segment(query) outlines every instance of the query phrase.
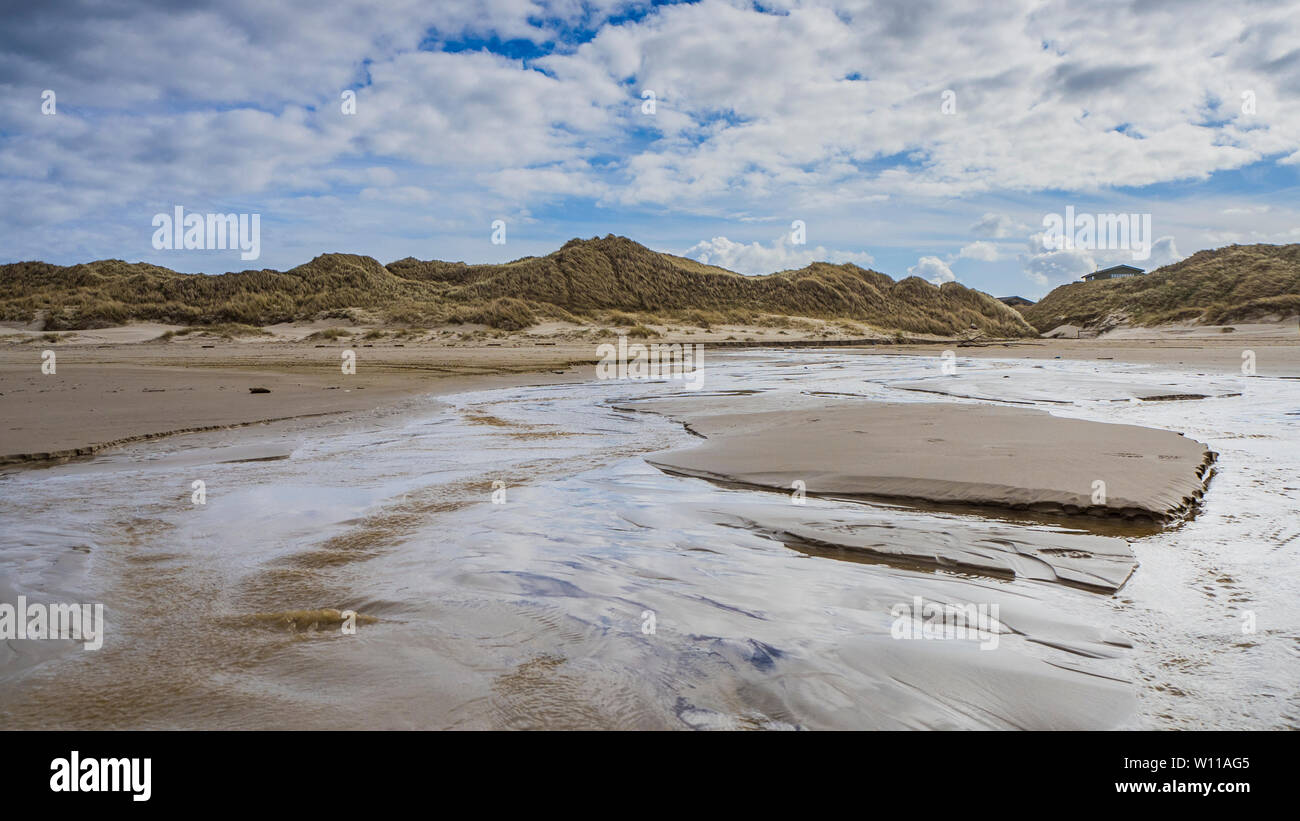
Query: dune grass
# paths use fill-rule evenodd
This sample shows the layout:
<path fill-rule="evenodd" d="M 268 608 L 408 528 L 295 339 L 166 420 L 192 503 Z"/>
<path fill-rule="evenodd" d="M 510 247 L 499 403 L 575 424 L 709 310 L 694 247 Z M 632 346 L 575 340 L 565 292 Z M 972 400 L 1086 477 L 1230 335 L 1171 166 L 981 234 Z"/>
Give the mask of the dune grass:
<path fill-rule="evenodd" d="M 348 330 L 336 327 L 331 327 L 312 333 L 305 338 L 309 341 L 330 341 L 345 338 L 350 338 L 353 334 Z"/>
<path fill-rule="evenodd" d="M 692 327 L 755 324 L 806 330 L 807 318 L 849 321 L 882 329 L 950 336 L 974 327 L 996 338 L 1025 336 L 1034 333 L 1019 313 L 983 293 L 952 282 L 937 286 L 913 276 L 896 282 L 887 275 L 848 264 L 815 263 L 799 270 L 751 277 L 649 249 L 626 238 L 612 236 L 571 241 L 552 254 L 493 265 L 401 259 L 386 266 L 369 257 L 329 253 L 288 271 L 254 270 L 219 275 L 183 274 L 149 264 L 107 260 L 65 267 L 35 261 L 0 266 L 5 288 L 0 300 L 0 319 L 30 321 L 43 314 L 47 331 L 94 328 L 141 320 L 183 325 L 236 324 L 250 326 L 334 318 L 356 321 L 363 312 L 381 316 L 390 323 L 425 326 L 447 323 L 475 323 L 506 331 L 519 331 L 546 319 L 580 323 L 597 322 L 606 317 L 621 327 L 672 322 Z"/>
<path fill-rule="evenodd" d="M 1065 323 L 1087 328 L 1123 321 L 1146 326 L 1180 322 L 1210 324 L 1222 324 L 1271 316 L 1285 317 L 1300 314 L 1300 244 L 1233 246 L 1199 252 L 1182 261 L 1130 279 L 1072 283 L 1058 287 L 1033 306 L 1025 308 L 1024 317 L 1042 333 Z"/>

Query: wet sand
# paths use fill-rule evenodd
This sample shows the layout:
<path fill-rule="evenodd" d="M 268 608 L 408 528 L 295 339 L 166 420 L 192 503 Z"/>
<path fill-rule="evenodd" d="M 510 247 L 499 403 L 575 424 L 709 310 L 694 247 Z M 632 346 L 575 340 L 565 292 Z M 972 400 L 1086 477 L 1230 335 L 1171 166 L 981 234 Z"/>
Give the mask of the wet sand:
<path fill-rule="evenodd" d="M 967 405 L 812 402 L 796 410 L 726 413 L 707 402 L 671 401 L 639 403 L 641 408 L 666 413 L 708 441 L 696 447 L 657 455 L 652 463 L 685 474 L 783 490 L 803 481 L 807 492 L 1104 516 L 1145 517 L 1162 522 L 1184 513 L 1204 492 L 1204 474 L 1214 458 L 1204 445 L 1169 431 L 1060 418 L 1038 410 Z M 1098 481 L 1106 483 L 1100 501 L 1093 499 Z"/>
<path fill-rule="evenodd" d="M 676 382 L 587 381 L 448 394 L 403 413 L 338 415 L 129 444 L 84 460 L 0 475 L 0 600 L 103 601 L 109 630 L 99 652 L 34 641 L 0 646 L 0 726 L 90 728 L 948 728 L 1297 727 L 1294 567 L 1297 451 L 1292 435 L 1299 383 L 1270 376 L 1240 379 L 1241 396 L 1152 403 L 1131 395 L 1148 388 L 1212 396 L 1225 376 L 1110 362 L 987 360 L 960 354 L 952 394 L 923 394 L 900 387 L 936 374 L 937 355 L 883 356 L 837 351 L 743 351 L 706 357 L 705 391 L 687 395 Z M 650 462 L 707 443 L 664 415 L 616 409 L 682 400 L 775 414 L 816 406 L 931 405 L 1028 412 L 1022 408 L 958 398 L 1007 377 L 1008 393 L 1049 419 L 1184 433 L 1222 455 L 1198 513 L 1180 524 L 1115 538 L 1108 518 L 1072 515 L 1073 526 L 995 516 L 988 507 L 948 509 L 812 494 L 799 506 L 789 493 L 665 473 Z M 898 607 L 994 607 L 997 647 L 984 648 L 986 637 L 907 642 L 895 634 Z M 334 626 L 345 609 L 362 615 L 355 636 Z M 427 367 L 435 354 L 418 349 L 404 366 Z M 195 479 L 206 482 L 206 504 L 191 499 Z M 1242 610 L 1259 623 L 1258 633 L 1242 633 Z M 1034 399 L 1069 394 L 1069 406 Z"/>
<path fill-rule="evenodd" d="M 1054 527 L 979 521 L 971 517 L 934 515 L 901 518 L 904 507 L 882 510 L 864 507 L 847 512 L 829 512 L 825 509 L 807 510 L 802 506 L 753 505 L 732 507 L 718 514 L 734 518 L 740 526 L 772 536 L 791 548 L 817 555 L 848 556 L 902 566 L 943 568 L 999 578 L 1015 578 L 1064 584 L 1109 593 L 1120 590 L 1137 567 L 1137 561 L 1126 539 Z"/>
<path fill-rule="evenodd" d="M 297 417 L 379 411 L 423 395 L 454 392 L 468 387 L 593 379 L 598 340 L 578 341 L 560 335 L 468 342 L 434 339 L 397 344 L 390 340 L 365 343 L 358 339 L 317 344 L 297 340 L 329 323 L 277 328 L 272 339 L 189 339 L 167 343 L 147 342 L 169 326 L 130 326 L 78 333 L 79 343 L 50 343 L 10 331 L 0 349 L 0 464 L 15 464 L 88 455 L 135 440 Z M 1243 351 L 1253 351 L 1258 375 L 1279 378 L 1300 377 L 1300 348 L 1288 327 L 1268 325 L 1231 339 L 1229 335 L 1138 339 L 1024 340 L 962 348 L 955 342 L 833 348 L 860 356 L 913 355 L 941 357 L 948 350 L 962 357 L 1088 360 L 1149 364 L 1235 378 L 1240 376 Z M 718 331 L 704 337 L 686 336 L 655 341 L 702 342 L 706 347 L 727 344 Z M 356 352 L 356 374 L 343 375 L 340 355 L 347 349 Z M 56 352 L 56 374 L 46 375 L 40 369 L 45 349 Z M 753 329 L 772 347 L 791 340 L 773 339 L 771 329 Z M 994 386 L 977 396 L 988 398 L 1005 388 Z M 251 387 L 266 387 L 271 393 L 249 394 Z"/>
<path fill-rule="evenodd" d="M 790 493 L 945 505 L 959 507 L 1169 522 L 1187 514 L 1204 493 L 1214 455 L 1202 444 L 1170 431 L 1057 417 L 1039 410 L 978 404 L 869 402 L 851 397 L 785 399 L 780 410 L 768 410 L 764 396 L 719 395 L 644 400 L 621 404 L 619 408 L 663 414 L 705 441 L 691 447 L 655 454 L 646 461 L 670 473 Z M 1115 590 L 1123 585 L 1137 563 L 1124 540 L 1094 536 L 1074 536 L 1023 528 L 953 537 L 948 531 L 923 527 L 900 532 L 886 523 L 859 525 L 773 518 L 771 512 L 755 523 L 796 542 L 950 566 Z"/>
<path fill-rule="evenodd" d="M 371 347 L 226 341 L 205 348 L 197 344 L 162 345 L 143 343 L 106 346 L 8 346 L 0 350 L 0 465 L 34 463 L 88 455 L 135 441 L 288 419 L 403 409 L 415 397 L 485 387 L 581 380 L 590 375 L 574 368 L 573 361 L 582 361 L 590 346 L 575 348 L 542 347 L 506 351 L 499 347 L 439 348 Z M 41 372 L 41 352 L 49 348 L 57 355 L 54 375 Z M 348 349 L 356 354 L 355 373 L 343 373 L 341 354 Z M 250 393 L 253 387 L 270 392 Z"/>
<path fill-rule="evenodd" d="M 1210 376 L 1233 377 L 1242 375 L 1243 355 L 1248 351 L 1253 352 L 1256 373 L 1261 376 L 1300 378 L 1300 337 L 1293 328 L 1255 336 L 1224 334 L 1215 337 L 1201 337 L 1189 339 L 1160 337 L 1145 339 L 1040 339 L 990 343 L 963 347 L 958 342 L 900 346 L 894 351 L 863 350 L 865 354 L 894 353 L 940 356 L 948 349 L 961 358 L 992 359 L 1012 357 L 1031 360 L 1102 361 L 1156 366 L 1167 369 L 1203 373 Z"/>
<path fill-rule="evenodd" d="M 689 431 L 707 440 L 698 446 L 657 455 L 652 463 L 684 474 L 788 491 L 798 481 L 808 493 L 910 500 L 1045 512 L 1169 520 L 1185 513 L 1204 493 L 1206 473 L 1214 457 L 1205 445 L 1171 431 L 1064 418 L 1036 409 L 931 402 L 899 404 L 855 400 L 854 396 L 805 397 L 774 410 L 761 396 L 717 395 L 653 400 L 626 404 L 621 408 L 657 412 L 684 424 Z M 964 384 L 965 380 L 947 378 L 947 383 Z"/>

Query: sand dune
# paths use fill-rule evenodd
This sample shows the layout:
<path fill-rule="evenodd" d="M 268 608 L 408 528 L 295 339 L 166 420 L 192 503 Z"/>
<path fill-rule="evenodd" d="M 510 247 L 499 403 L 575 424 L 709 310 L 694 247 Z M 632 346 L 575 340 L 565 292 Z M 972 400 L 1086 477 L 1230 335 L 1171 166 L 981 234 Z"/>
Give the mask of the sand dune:
<path fill-rule="evenodd" d="M 386 266 L 368 256 L 327 253 L 287 271 L 261 270 L 214 275 L 186 274 L 146 263 L 103 260 L 65 267 L 35 261 L 0 265 L 8 290 L 0 296 L 0 314 L 10 321 L 41 322 L 42 331 L 90 329 L 136 321 L 197 325 L 236 323 L 253 325 L 366 316 L 397 324 L 479 323 L 503 330 L 520 331 L 543 322 L 633 312 L 637 323 L 663 319 L 705 327 L 726 322 L 762 320 L 774 327 L 797 327 L 808 317 L 865 323 L 877 329 L 910 334 L 957 335 L 973 329 L 997 337 L 1030 337 L 1035 332 L 1019 313 L 982 292 L 949 281 L 939 286 L 913 275 L 899 279 L 851 264 L 813 263 L 797 270 L 752 277 L 650 249 L 623 236 L 572 240 L 545 257 L 526 257 L 504 264 L 468 265 L 462 262 L 398 260 Z"/>
<path fill-rule="evenodd" d="M 1300 312 L 1300 244 L 1278 245 L 1259 244 L 1246 246 L 1234 245 L 1200 252 L 1141 276 L 1124 279 L 1069 283 L 1058 287 L 1023 311 L 1024 317 L 1042 334 L 1067 326 L 1062 332 L 1067 336 L 1104 333 L 1113 329 L 1178 325 L 1184 332 L 1197 325 L 1203 329 L 1241 322 L 1265 323 L 1287 317 L 1293 334 L 1295 327 L 1294 317 Z"/>

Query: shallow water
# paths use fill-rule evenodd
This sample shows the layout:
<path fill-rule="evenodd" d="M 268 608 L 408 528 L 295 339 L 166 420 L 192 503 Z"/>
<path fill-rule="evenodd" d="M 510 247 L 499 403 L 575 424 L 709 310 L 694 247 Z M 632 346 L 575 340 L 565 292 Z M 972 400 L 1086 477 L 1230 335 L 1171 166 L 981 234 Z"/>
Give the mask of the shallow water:
<path fill-rule="evenodd" d="M 990 577 L 780 541 L 763 522 L 790 515 L 791 497 L 667 475 L 645 464 L 644 455 L 699 440 L 665 418 L 611 409 L 616 401 L 680 392 L 682 383 L 610 381 L 486 391 L 441 398 L 416 411 L 358 422 L 285 424 L 142 443 L 88 461 L 0 476 L 0 601 L 103 602 L 108 623 L 103 648 L 92 652 L 70 642 L 9 641 L 0 645 L 0 727 L 141 728 L 878 728 L 1135 727 L 1279 728 L 1300 726 L 1300 516 L 1299 381 L 1176 372 L 1105 362 L 960 360 L 954 393 L 986 397 L 995 379 L 1009 386 L 1003 397 L 1065 415 L 1178 429 L 1220 453 L 1217 471 L 1198 515 L 1178 527 L 1130 537 L 1141 566 L 1114 597 L 1039 581 Z M 844 401 L 980 401 L 906 389 L 940 373 L 936 358 L 799 350 L 709 356 L 705 391 L 757 390 L 766 402 L 811 391 L 843 395 Z M 892 609 L 919 596 L 925 601 L 998 606 L 997 647 L 981 649 L 989 637 L 895 640 Z M 984 524 L 979 514 L 809 498 L 797 512 L 810 520 L 860 520 L 957 537 Z M 347 635 L 333 622 L 284 613 L 348 608 L 374 618 Z M 1147 403 L 1124 393 L 1124 384 L 1174 395 L 1241 396 Z M 190 500 L 195 479 L 206 484 L 206 505 Z M 1018 522 L 1010 527 L 1062 529 L 1060 523 Z M 504 504 L 492 503 L 497 481 L 504 482 Z M 1249 610 L 1256 632 L 1242 632 Z"/>

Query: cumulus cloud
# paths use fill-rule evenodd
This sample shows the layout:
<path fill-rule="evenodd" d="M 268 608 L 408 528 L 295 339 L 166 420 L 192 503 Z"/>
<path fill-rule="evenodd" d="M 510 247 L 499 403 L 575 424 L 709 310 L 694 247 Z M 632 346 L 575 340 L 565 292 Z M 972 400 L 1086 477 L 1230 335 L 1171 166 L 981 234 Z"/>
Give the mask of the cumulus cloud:
<path fill-rule="evenodd" d="M 908 274 L 926 279 L 935 284 L 954 281 L 956 278 L 948 264 L 938 257 L 930 256 L 922 256 L 915 265 L 908 268 Z"/>
<path fill-rule="evenodd" d="M 1040 286 L 1058 285 L 1077 279 L 1086 273 L 1096 270 L 1098 266 L 1091 255 L 1087 251 L 1073 250 L 1059 250 L 1022 257 L 1022 268 L 1025 274 L 1031 281 Z"/>
<path fill-rule="evenodd" d="M 695 244 L 685 254 L 706 264 L 710 264 L 747 274 L 761 274 L 801 268 L 813 262 L 852 263 L 866 267 L 874 261 L 871 255 L 865 252 L 853 252 L 827 249 L 821 246 L 813 247 L 788 243 L 788 235 L 781 235 L 769 245 L 753 242 L 746 244 L 730 240 L 723 235 Z"/>
<path fill-rule="evenodd" d="M 1001 239 L 1006 238 L 1025 231 L 1028 228 L 1008 215 L 994 212 L 984 213 L 981 219 L 970 227 L 971 232 L 981 236 Z"/>
<path fill-rule="evenodd" d="M 957 256 L 960 258 L 968 258 L 988 262 L 997 261 L 1000 257 L 999 249 L 994 243 L 983 241 L 976 241 L 963 247 Z"/>
<path fill-rule="evenodd" d="M 1151 270 L 1180 261 L 1186 256 L 1179 253 L 1173 236 L 1164 236 L 1156 239 L 1152 244 L 1151 256 L 1143 265 L 1147 270 Z"/>
<path fill-rule="evenodd" d="M 1055 286 L 1079 279 L 1083 275 L 1099 269 L 1121 264 L 1133 265 L 1149 272 L 1163 266 L 1179 261 L 1185 257 L 1178 252 L 1174 237 L 1162 236 L 1152 242 L 1150 258 L 1143 260 L 1134 259 L 1132 250 L 1091 249 L 1043 250 L 1041 242 L 1042 234 L 1034 234 L 1029 241 L 1029 253 L 1020 256 L 1022 271 L 1034 283 L 1041 286 Z"/>
<path fill-rule="evenodd" d="M 634 233 L 625 222 L 660 213 L 733 222 L 817 217 L 846 227 L 819 235 L 832 248 L 880 242 L 925 221 L 946 202 L 977 202 L 984 215 L 962 234 L 971 216 L 949 212 L 946 240 L 1022 238 L 1031 228 L 1006 211 L 1034 213 L 1048 192 L 1097 192 L 1189 180 L 1257 164 L 1290 174 L 1300 159 L 1300 107 L 1288 104 L 1300 88 L 1300 20 L 1286 3 L 1115 3 L 1106 14 L 1063 2 L 998 4 L 973 19 L 961 3 L 917 5 L 916 0 L 777 0 L 759 5 L 721 0 L 654 6 L 646 0 L 486 0 L 461 4 L 403 0 L 350 0 L 323 7 L 309 0 L 112 4 L 49 0 L 16 6 L 0 30 L 0 244 L 11 257 L 149 256 L 150 215 L 176 204 L 203 210 L 263 211 L 280 229 L 265 245 L 269 265 L 283 237 L 318 247 L 342 240 L 387 247 L 440 226 L 484 237 L 490 220 L 542 213 L 549 204 L 576 202 L 601 209 L 602 229 Z M 797 266 L 830 251 L 736 243 L 700 251 L 755 271 Z M 1252 237 L 1265 229 L 1200 217 L 1192 229 Z M 969 242 L 957 257 L 990 262 L 1009 258 L 994 242 Z M 1297 222 L 1280 209 L 1264 233 L 1280 237 Z M 58 114 L 45 117 L 40 109 L 43 89 L 58 92 Z M 339 111 L 344 89 L 356 91 L 356 114 Z M 1034 260 L 1025 270 L 1051 279 L 1049 260 Z M 550 228 L 559 239 L 573 234 L 557 215 Z M 642 110 L 644 90 L 656 93 L 655 113 Z M 1256 95 L 1249 113 L 1240 102 L 1243 89 Z M 941 108 L 947 90 L 955 92 L 952 114 Z"/>

